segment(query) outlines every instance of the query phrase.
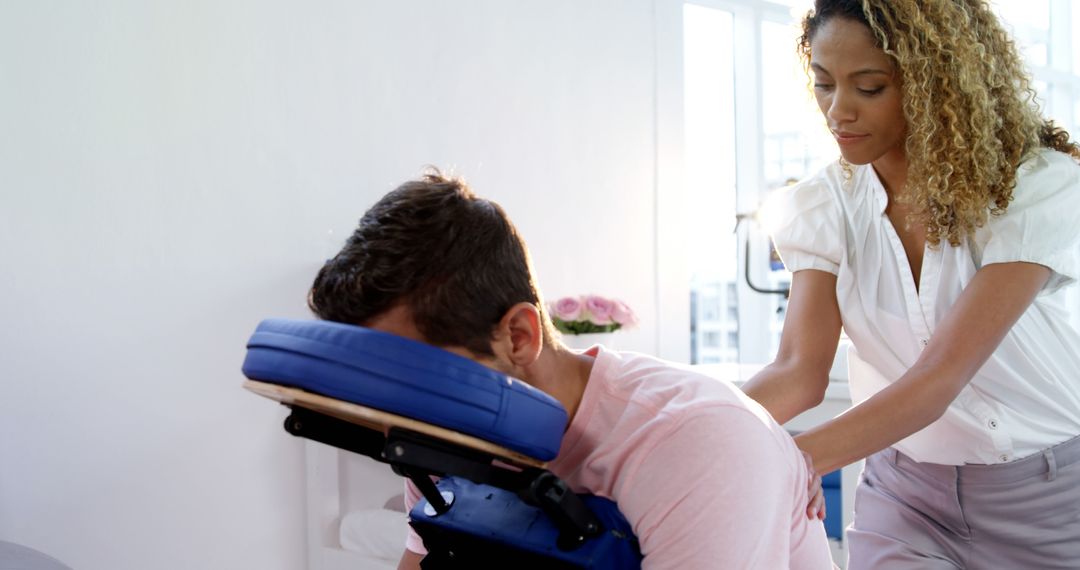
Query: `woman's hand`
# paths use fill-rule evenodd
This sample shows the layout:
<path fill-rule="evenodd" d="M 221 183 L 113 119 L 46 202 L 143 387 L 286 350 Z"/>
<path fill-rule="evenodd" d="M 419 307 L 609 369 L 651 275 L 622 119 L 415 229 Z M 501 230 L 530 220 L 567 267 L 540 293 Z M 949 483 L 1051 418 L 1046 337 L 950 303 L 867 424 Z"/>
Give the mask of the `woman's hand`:
<path fill-rule="evenodd" d="M 814 469 L 812 456 L 805 451 L 802 451 L 808 474 L 808 505 L 806 511 L 808 519 L 824 520 L 826 514 L 826 507 L 821 477 Z"/>

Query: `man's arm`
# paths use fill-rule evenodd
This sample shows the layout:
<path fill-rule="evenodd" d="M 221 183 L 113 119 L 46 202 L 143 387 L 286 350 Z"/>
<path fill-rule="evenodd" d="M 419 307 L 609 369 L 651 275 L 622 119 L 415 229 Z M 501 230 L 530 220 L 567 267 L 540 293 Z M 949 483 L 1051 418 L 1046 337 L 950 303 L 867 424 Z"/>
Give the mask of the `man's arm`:
<path fill-rule="evenodd" d="M 420 570 L 420 563 L 424 556 L 406 549 L 403 553 L 397 567 L 398 570 Z"/>
<path fill-rule="evenodd" d="M 407 524 L 405 528 L 406 532 L 406 546 L 398 565 L 398 570 L 419 570 L 421 563 L 427 552 L 419 553 L 415 550 L 423 549 L 423 542 L 412 526 Z M 408 514 L 423 496 L 410 479 L 404 480 L 404 492 L 403 496 L 405 511 Z"/>
<path fill-rule="evenodd" d="M 767 409 L 777 422 L 783 424 L 804 411 L 821 403 L 829 381 L 828 374 L 835 356 L 841 328 L 841 320 L 836 295 L 836 275 L 818 270 L 803 270 L 794 272 L 780 345 L 776 359 L 747 382 L 743 387 L 743 391 Z"/>
<path fill-rule="evenodd" d="M 867 400 L 834 419 L 799 435 L 796 440 L 800 447 L 811 454 L 818 473 L 826 473 L 888 447 L 937 420 L 998 346 L 1007 333 L 1029 306 L 1052 274 L 1048 268 L 1033 263 L 1012 262 L 989 265 L 980 269 L 937 328 L 916 363 L 899 379 Z"/>

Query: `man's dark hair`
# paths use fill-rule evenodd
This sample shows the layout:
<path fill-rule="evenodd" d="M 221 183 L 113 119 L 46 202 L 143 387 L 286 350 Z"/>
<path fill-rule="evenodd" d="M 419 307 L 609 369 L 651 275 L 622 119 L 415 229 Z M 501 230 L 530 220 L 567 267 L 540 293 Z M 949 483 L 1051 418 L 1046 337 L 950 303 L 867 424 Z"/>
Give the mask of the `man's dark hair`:
<path fill-rule="evenodd" d="M 463 181 L 433 170 L 418 180 L 406 182 L 382 198 L 366 212 L 341 251 L 324 265 L 315 278 L 308 300 L 309 308 L 321 319 L 364 326 L 367 321 L 401 303 L 409 307 L 417 328 L 428 343 L 438 346 L 461 346 L 477 354 L 492 356 L 491 341 L 494 328 L 509 308 L 520 302 L 532 303 L 541 311 L 545 337 L 550 339 L 546 313 L 533 280 L 527 249 L 499 204 L 476 196 Z"/>

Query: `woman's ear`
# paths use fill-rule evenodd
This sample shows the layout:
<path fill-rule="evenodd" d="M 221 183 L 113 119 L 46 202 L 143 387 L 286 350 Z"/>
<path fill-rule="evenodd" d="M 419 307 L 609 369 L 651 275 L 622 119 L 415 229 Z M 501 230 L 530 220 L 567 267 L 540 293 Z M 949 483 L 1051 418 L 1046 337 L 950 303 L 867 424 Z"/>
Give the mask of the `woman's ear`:
<path fill-rule="evenodd" d="M 541 317 L 539 309 L 531 303 L 522 302 L 514 305 L 507 311 L 499 322 L 494 345 L 496 356 L 504 358 L 515 367 L 529 366 L 539 358 L 543 344 L 543 328 L 541 324 Z"/>

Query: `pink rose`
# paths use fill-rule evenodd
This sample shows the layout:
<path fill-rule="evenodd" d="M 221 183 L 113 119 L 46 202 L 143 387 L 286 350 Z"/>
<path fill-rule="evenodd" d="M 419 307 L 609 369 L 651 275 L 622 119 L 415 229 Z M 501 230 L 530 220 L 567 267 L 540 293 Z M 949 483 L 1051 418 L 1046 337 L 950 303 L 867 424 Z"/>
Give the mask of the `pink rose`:
<path fill-rule="evenodd" d="M 613 321 L 624 327 L 632 327 L 638 324 L 638 318 L 632 309 L 621 300 L 613 300 L 613 306 L 611 314 Z"/>
<path fill-rule="evenodd" d="M 605 325 L 613 323 L 612 316 L 614 305 L 611 301 L 605 298 L 597 296 L 586 296 L 584 299 L 584 310 L 591 315 L 590 321 L 598 325 Z"/>
<path fill-rule="evenodd" d="M 563 297 L 551 305 L 551 312 L 555 317 L 564 321 L 572 321 L 576 320 L 580 317 L 582 309 L 582 305 L 578 298 L 574 297 Z"/>

